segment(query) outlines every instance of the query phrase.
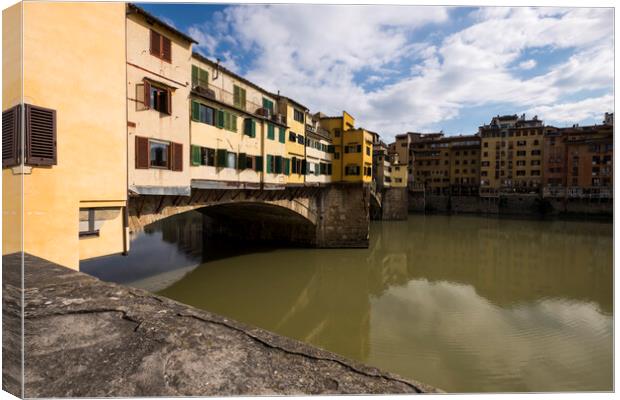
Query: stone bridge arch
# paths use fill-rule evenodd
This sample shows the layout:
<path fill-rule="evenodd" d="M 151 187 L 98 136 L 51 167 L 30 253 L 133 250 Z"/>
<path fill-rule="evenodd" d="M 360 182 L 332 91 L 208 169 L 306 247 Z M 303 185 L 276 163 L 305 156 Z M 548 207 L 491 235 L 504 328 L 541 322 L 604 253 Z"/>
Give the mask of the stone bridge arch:
<path fill-rule="evenodd" d="M 284 209 L 287 213 L 296 215 L 314 226 L 318 223 L 319 215 L 318 204 L 321 188 L 289 188 L 282 190 L 237 190 L 215 189 L 192 189 L 191 196 L 149 195 L 130 196 L 128 210 L 128 225 L 131 232 L 141 231 L 146 225 L 171 216 L 193 210 L 203 211 L 207 212 L 215 207 L 230 206 L 234 205 L 236 209 L 242 212 L 245 208 L 259 212 L 273 210 L 270 214 L 277 215 L 279 209 Z"/>
<path fill-rule="evenodd" d="M 369 238 L 369 203 L 370 191 L 368 185 L 344 183 L 321 186 L 287 187 L 278 190 L 230 189 L 202 189 L 192 188 L 190 196 L 162 195 L 131 195 L 128 202 L 127 223 L 130 232 L 140 232 L 146 225 L 174 215 L 194 210 L 199 210 L 207 215 L 220 213 L 219 217 L 225 218 L 217 229 L 221 228 L 229 233 L 244 233 L 248 226 L 251 231 L 263 227 L 257 238 L 262 239 L 265 233 L 268 239 L 280 240 L 324 248 L 352 248 L 367 247 Z M 247 218 L 242 228 L 234 219 L 244 212 Z M 233 228 L 242 230 L 235 232 L 231 232 Z"/>

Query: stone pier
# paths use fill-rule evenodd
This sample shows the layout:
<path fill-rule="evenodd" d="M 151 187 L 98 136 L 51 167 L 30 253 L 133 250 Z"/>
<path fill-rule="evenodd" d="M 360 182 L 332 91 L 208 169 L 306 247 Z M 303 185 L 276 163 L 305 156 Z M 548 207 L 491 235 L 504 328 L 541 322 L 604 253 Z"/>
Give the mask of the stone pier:
<path fill-rule="evenodd" d="M 26 254 L 25 259 L 25 290 L 21 291 L 21 253 L 3 256 L 3 389 L 19 397 L 51 397 L 218 396 L 336 394 L 382 394 L 436 392 L 436 388 L 396 376 L 288 338 L 140 290 L 109 283 Z M 22 383 L 20 299 L 23 292 L 24 310 L 25 381 Z"/>

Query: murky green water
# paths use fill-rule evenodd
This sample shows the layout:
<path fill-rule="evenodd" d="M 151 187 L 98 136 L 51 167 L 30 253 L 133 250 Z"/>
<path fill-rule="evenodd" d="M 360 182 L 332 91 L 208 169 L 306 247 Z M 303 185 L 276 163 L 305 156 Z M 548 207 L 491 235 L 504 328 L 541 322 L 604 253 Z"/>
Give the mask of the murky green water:
<path fill-rule="evenodd" d="M 105 279 L 143 287 L 179 301 L 286 335 L 383 369 L 436 386 L 450 392 L 563 391 L 612 391 L 613 257 L 613 225 L 595 222 L 510 220 L 465 216 L 410 216 L 407 222 L 373 222 L 369 250 L 335 250 L 238 248 L 231 244 L 202 241 L 200 214 L 194 213 L 165 219 L 134 239 L 130 257 L 102 259 L 83 264 L 83 270 Z"/>

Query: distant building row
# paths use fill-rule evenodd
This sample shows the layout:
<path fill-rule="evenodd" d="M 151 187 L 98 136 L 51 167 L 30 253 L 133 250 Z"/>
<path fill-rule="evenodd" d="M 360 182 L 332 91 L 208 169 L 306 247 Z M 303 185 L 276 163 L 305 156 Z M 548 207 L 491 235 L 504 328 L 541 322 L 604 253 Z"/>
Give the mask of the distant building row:
<path fill-rule="evenodd" d="M 442 133 L 408 133 L 396 136 L 396 141 L 389 146 L 389 153 L 396 154 L 407 164 L 409 177 L 408 185 L 411 190 L 423 190 L 438 194 L 465 194 L 496 195 L 503 192 L 541 193 L 545 196 L 564 197 L 611 197 L 613 192 L 613 114 L 606 113 L 604 122 L 600 125 L 559 128 L 545 125 L 536 117 L 529 120 L 524 116 L 510 115 L 492 117 L 491 123 L 480 126 L 478 134 L 463 136 L 446 136 Z"/>

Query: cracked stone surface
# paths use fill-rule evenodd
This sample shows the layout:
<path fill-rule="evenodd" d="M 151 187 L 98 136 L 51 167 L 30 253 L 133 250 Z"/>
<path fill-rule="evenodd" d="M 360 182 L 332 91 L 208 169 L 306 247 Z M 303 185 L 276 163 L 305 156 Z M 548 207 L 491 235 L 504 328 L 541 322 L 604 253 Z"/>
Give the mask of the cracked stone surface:
<path fill-rule="evenodd" d="M 104 282 L 92 277 L 25 254 L 24 294 L 25 397 L 190 396 L 340 394 L 383 394 L 437 392 L 435 388 L 366 366 L 312 346 L 141 290 Z M 3 335 L 3 389 L 20 396 L 21 373 L 19 345 L 20 317 L 20 254 L 3 256 L 3 330 L 9 334 Z"/>

